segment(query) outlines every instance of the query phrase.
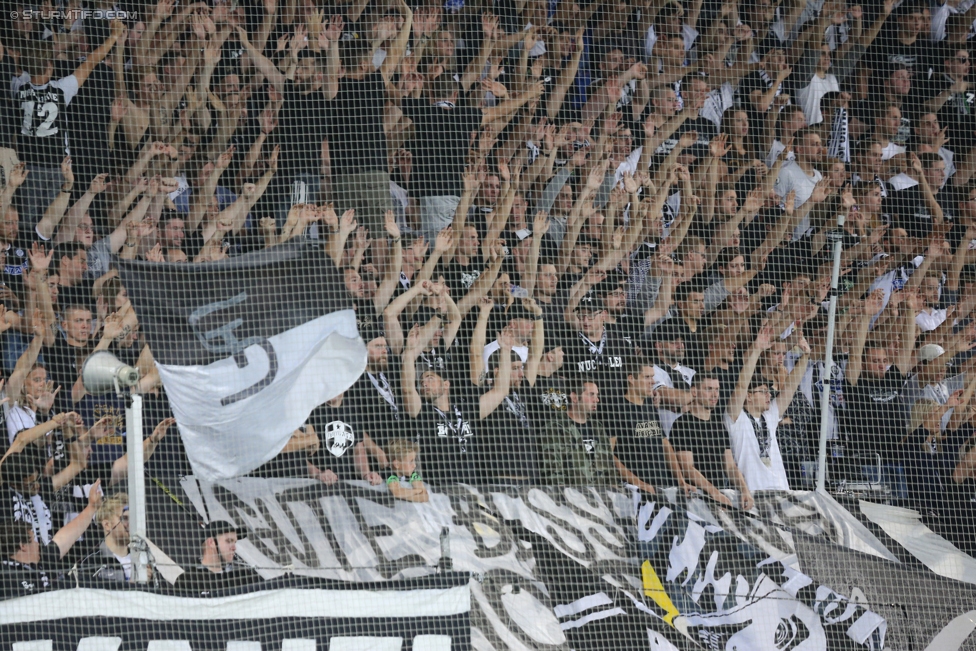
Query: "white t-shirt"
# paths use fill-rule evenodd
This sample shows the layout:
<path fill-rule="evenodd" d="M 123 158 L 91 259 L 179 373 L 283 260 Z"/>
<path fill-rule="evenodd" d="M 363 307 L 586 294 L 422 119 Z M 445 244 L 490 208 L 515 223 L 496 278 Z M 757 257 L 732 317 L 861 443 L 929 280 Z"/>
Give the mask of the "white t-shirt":
<path fill-rule="evenodd" d="M 6 415 L 6 420 L 8 431 L 8 439 L 11 444 L 17 434 L 23 430 L 33 428 L 36 424 L 36 416 L 35 412 L 25 407 L 18 404 L 10 408 Z"/>
<path fill-rule="evenodd" d="M 728 413 L 724 414 L 724 422 L 730 434 L 731 450 L 736 463 L 743 476 L 750 491 L 767 490 L 789 490 L 788 480 L 776 438 L 776 430 L 781 418 L 778 402 L 773 400 L 769 409 L 760 416 L 762 423 L 756 419 L 757 424 L 764 425 L 769 438 L 762 450 L 750 414 L 743 408 L 737 420 L 733 423 Z"/>
<path fill-rule="evenodd" d="M 897 155 L 906 153 L 906 148 L 893 142 L 889 141 L 888 145 L 882 148 L 882 162 L 891 159 Z"/>
<path fill-rule="evenodd" d="M 839 92 L 840 88 L 835 75 L 827 74 L 822 78 L 815 74 L 808 85 L 797 92 L 797 102 L 802 108 L 807 121 L 808 125 L 814 125 L 823 121 L 823 116 L 821 111 L 820 102 L 823 96 L 829 92 Z"/>
<path fill-rule="evenodd" d="M 495 340 L 486 345 L 483 352 L 483 359 L 487 372 L 488 360 L 491 354 L 500 349 L 500 345 L 497 340 Z M 512 350 L 518 354 L 523 363 L 527 363 L 528 353 L 528 346 L 513 346 Z"/>
<path fill-rule="evenodd" d="M 733 86 L 729 82 L 725 82 L 718 88 L 710 92 L 706 97 L 702 108 L 699 113 L 701 117 L 708 119 L 720 128 L 724 113 L 734 105 L 734 100 L 735 94 Z"/>
<path fill-rule="evenodd" d="M 915 319 L 917 325 L 924 332 L 932 331 L 939 327 L 947 318 L 947 311 L 944 309 L 933 309 L 931 314 L 925 311 L 920 312 Z"/>
<path fill-rule="evenodd" d="M 822 173 L 818 170 L 814 170 L 814 176 L 808 176 L 800 167 L 796 161 L 788 161 L 782 165 L 773 189 L 780 197 L 785 197 L 791 189 L 795 191 L 795 207 L 799 207 L 809 199 L 816 185 L 823 177 Z"/>
<path fill-rule="evenodd" d="M 773 141 L 766 159 L 766 163 L 767 167 L 772 168 L 780 154 L 786 148 L 784 143 L 777 139 Z M 786 156 L 784 163 L 795 160 L 795 154 L 791 150 Z"/>
<path fill-rule="evenodd" d="M 668 437 L 673 424 L 681 414 L 662 407 L 658 409 L 659 417 L 665 438 Z M 656 390 L 661 387 L 676 388 L 668 371 L 657 365 L 653 366 L 654 378 L 654 384 L 653 389 Z M 687 385 L 686 387 L 677 387 L 685 390 L 690 389 L 692 379 L 695 374 L 693 369 L 679 365 L 675 370 L 681 375 Z"/>

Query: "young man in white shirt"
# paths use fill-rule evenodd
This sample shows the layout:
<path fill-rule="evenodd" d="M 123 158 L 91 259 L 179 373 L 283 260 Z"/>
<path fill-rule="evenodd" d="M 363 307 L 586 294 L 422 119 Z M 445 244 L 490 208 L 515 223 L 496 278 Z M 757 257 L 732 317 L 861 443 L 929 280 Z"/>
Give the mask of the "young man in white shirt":
<path fill-rule="evenodd" d="M 805 372 L 811 349 L 805 339 L 801 338 L 798 344 L 803 354 L 794 367 L 777 397 L 771 400 L 770 384 L 764 377 L 753 378 L 755 367 L 762 352 L 771 346 L 771 333 L 765 329 L 758 336 L 747 357 L 725 414 L 725 423 L 730 435 L 732 455 L 750 491 L 765 490 L 790 490 L 788 479 L 776 436 L 776 430 Z"/>
<path fill-rule="evenodd" d="M 817 161 L 822 160 L 823 154 L 823 148 L 820 136 L 813 130 L 807 128 L 797 131 L 794 138 L 795 160 L 785 162 L 782 166 L 774 186 L 774 192 L 784 198 L 791 190 L 795 191 L 795 207 L 798 208 L 810 198 L 816 185 L 823 177 L 822 173 L 814 167 Z"/>

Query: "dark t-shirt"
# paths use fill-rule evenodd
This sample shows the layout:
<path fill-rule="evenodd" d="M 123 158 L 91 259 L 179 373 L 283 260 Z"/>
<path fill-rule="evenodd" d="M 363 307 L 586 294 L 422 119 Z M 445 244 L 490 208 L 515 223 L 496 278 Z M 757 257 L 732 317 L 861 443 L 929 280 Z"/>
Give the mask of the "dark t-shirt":
<path fill-rule="evenodd" d="M 442 268 L 440 273 L 444 275 L 447 285 L 451 290 L 453 298 L 458 299 L 466 294 L 484 271 L 484 266 L 472 261 L 466 266 L 461 266 L 455 258 L 450 264 Z"/>
<path fill-rule="evenodd" d="M 384 448 L 389 441 L 400 436 L 406 415 L 402 408 L 402 398 L 399 381 L 400 376 L 399 365 L 391 358 L 388 371 L 373 374 L 365 372 L 348 392 L 344 399 L 349 401 L 358 417 L 357 422 L 362 433 L 370 436 L 374 443 Z"/>
<path fill-rule="evenodd" d="M 529 396 L 513 390 L 502 402 L 479 426 L 479 432 L 482 438 L 481 445 L 483 471 L 485 478 L 504 478 L 537 479 L 538 475 L 536 441 L 530 417 Z"/>
<path fill-rule="evenodd" d="M 264 581 L 259 574 L 251 568 L 238 565 L 234 565 L 220 573 L 214 573 L 201 566 L 190 568 L 178 577 L 173 587 L 177 590 L 197 594 L 205 594 L 217 590 L 242 587 L 254 584 L 259 584 Z"/>
<path fill-rule="evenodd" d="M 892 65 L 904 65 L 914 74 L 915 79 L 924 79 L 927 75 L 930 65 L 928 54 L 931 50 L 927 40 L 920 34 L 912 44 L 908 45 L 902 43 L 898 40 L 894 31 L 883 32 L 873 43 L 866 56 L 866 62 L 872 70 L 883 70 Z"/>
<path fill-rule="evenodd" d="M 83 347 L 71 346 L 64 337 L 58 334 L 55 342 L 52 346 L 44 347 L 42 351 L 48 376 L 56 388 L 60 386 L 61 390 L 57 397 L 55 411 L 69 411 L 74 407 L 71 403 L 72 388 L 79 376 L 83 363 L 90 353 L 92 348 L 90 343 Z"/>
<path fill-rule="evenodd" d="M 280 143 L 281 147 L 279 176 L 287 179 L 300 172 L 319 174 L 321 158 L 321 149 L 326 121 L 326 103 L 323 96 L 316 92 L 305 95 L 300 93 L 294 82 L 287 80 L 283 92 L 283 102 L 279 117 Z"/>
<path fill-rule="evenodd" d="M 91 310 L 95 307 L 95 300 L 92 295 L 94 280 L 85 278 L 80 280 L 75 285 L 68 287 L 61 284 L 58 288 L 58 304 L 63 307 L 73 305 L 78 305 L 83 306 Z"/>
<path fill-rule="evenodd" d="M 626 386 L 626 376 L 624 370 L 624 363 L 630 351 L 626 343 L 607 330 L 604 338 L 595 342 L 584 341 L 580 333 L 575 333 L 567 339 L 563 345 L 564 355 L 564 370 L 574 372 L 596 380 L 603 399 L 621 398 Z"/>
<path fill-rule="evenodd" d="M 26 564 L 7 559 L 0 561 L 0 596 L 5 599 L 36 594 L 52 588 L 55 577 L 48 573 L 48 568 L 56 567 L 60 562 L 60 550 L 56 544 L 52 543 L 47 545 L 40 545 L 40 564 Z"/>
<path fill-rule="evenodd" d="M 896 365 L 892 365 L 882 379 L 870 377 L 862 371 L 854 387 L 845 378 L 843 392 L 847 408 L 840 412 L 842 429 L 855 452 L 872 454 L 878 453 L 887 458 L 897 457 L 896 447 L 905 434 L 905 415 L 900 396 L 909 377 L 902 376 Z"/>
<path fill-rule="evenodd" d="M 406 99 L 402 103 L 403 112 L 412 119 L 416 130 L 410 146 L 413 157 L 410 194 L 416 197 L 441 196 L 461 196 L 463 189 L 462 174 L 471 139 L 471 133 L 479 130 L 483 114 L 479 108 L 460 105 L 453 108 L 443 108 L 431 104 L 425 99 Z"/>
<path fill-rule="evenodd" d="M 54 80 L 40 86 L 36 86 L 29 82 L 22 84 L 14 94 L 14 101 L 21 107 L 21 126 L 17 139 L 17 152 L 20 160 L 29 164 L 53 168 L 58 167 L 66 154 L 68 122 L 66 116 L 66 108 L 77 93 L 78 83 L 74 75 Z"/>
<path fill-rule="evenodd" d="M 316 408 L 307 420 L 314 428 L 320 442 L 319 451 L 308 460 L 320 470 L 331 469 L 341 480 L 353 480 L 361 478 L 354 465 L 354 447 L 362 442 L 362 436 L 358 423 L 360 414 L 350 400 L 344 399 L 341 405 L 335 408 L 325 403 Z"/>
<path fill-rule="evenodd" d="M 896 226 L 907 229 L 909 236 L 921 238 L 928 236 L 934 219 L 920 187 L 916 185 L 902 190 L 893 191 L 889 189 L 889 195 L 884 201 L 885 212 L 889 213 Z"/>
<path fill-rule="evenodd" d="M 448 410 L 442 412 L 429 402 L 424 402 L 420 412 L 413 422 L 414 439 L 419 442 L 421 449 L 419 456 L 422 475 L 433 483 L 438 484 L 475 481 L 479 474 L 481 440 L 476 436 L 477 419 L 479 412 L 479 404 L 477 399 L 461 393 Z"/>
<path fill-rule="evenodd" d="M 689 452 L 693 453 L 694 466 L 711 484 L 720 489 L 724 488 L 728 483 L 725 471 L 725 450 L 730 449 L 730 437 L 720 416 L 714 410 L 709 421 L 702 420 L 689 413 L 684 414 L 675 421 L 670 432 L 669 441 L 676 452 Z"/>
<path fill-rule="evenodd" d="M 370 171 L 385 171 L 387 167 L 387 148 L 383 125 L 386 100 L 385 83 L 381 74 L 377 71 L 360 80 L 346 77 L 339 81 L 338 93 L 332 102 L 329 122 L 330 156 L 333 176 Z"/>
<path fill-rule="evenodd" d="M 662 447 L 663 433 L 659 420 L 658 411 L 651 403 L 636 405 L 625 399 L 614 411 L 615 421 L 619 426 L 611 430 L 616 437 L 615 455 L 625 467 L 643 481 L 653 486 L 669 486 L 675 483 L 666 466 Z"/>

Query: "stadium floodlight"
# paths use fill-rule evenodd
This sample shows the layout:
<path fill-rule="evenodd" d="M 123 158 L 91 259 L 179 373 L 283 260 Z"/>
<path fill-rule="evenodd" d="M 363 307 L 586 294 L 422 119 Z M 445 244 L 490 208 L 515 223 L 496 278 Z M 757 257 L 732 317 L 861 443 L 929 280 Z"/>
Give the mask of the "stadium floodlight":
<path fill-rule="evenodd" d="M 126 441 L 129 507 L 130 547 L 133 569 L 133 580 L 138 583 L 147 583 L 148 550 L 146 543 L 146 507 L 142 426 L 142 397 L 135 393 L 128 393 L 124 390 L 135 387 L 139 381 L 138 369 L 125 364 L 108 351 L 99 351 L 90 356 L 84 363 L 81 374 L 83 386 L 88 393 L 99 395 L 114 392 L 126 400 Z"/>

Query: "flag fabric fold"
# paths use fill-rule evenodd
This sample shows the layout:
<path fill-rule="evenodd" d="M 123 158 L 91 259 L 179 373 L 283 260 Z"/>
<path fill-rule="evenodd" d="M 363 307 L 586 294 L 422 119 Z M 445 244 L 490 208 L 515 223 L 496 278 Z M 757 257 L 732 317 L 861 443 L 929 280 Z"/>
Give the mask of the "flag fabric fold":
<path fill-rule="evenodd" d="M 154 357 L 195 474 L 212 481 L 246 474 L 276 456 L 314 408 L 349 388 L 365 369 L 366 350 L 357 330 L 355 313 L 346 297 L 341 277 L 322 249 L 312 241 L 299 240 L 227 260 L 198 264 L 156 263 L 118 260 L 120 276 Z"/>

